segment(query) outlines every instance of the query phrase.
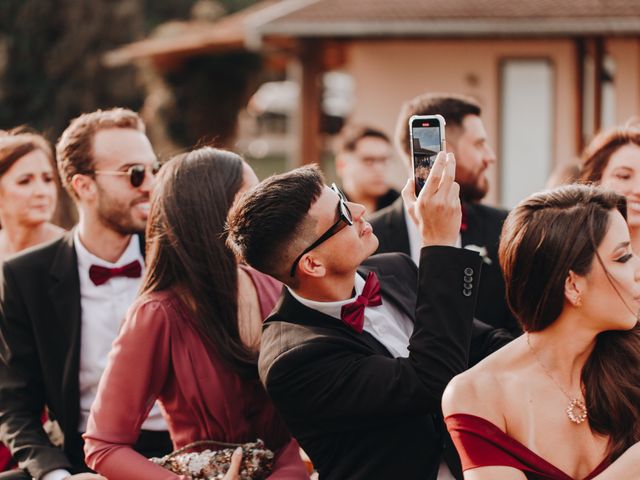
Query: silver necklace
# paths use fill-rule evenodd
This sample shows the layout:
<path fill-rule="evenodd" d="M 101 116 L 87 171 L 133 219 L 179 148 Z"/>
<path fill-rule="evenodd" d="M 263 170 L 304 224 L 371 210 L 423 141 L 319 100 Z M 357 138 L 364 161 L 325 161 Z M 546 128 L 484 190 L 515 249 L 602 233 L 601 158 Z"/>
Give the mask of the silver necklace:
<path fill-rule="evenodd" d="M 528 346 L 532 353 L 536 361 L 543 371 L 566 397 L 570 401 L 565 411 L 570 421 L 578 425 L 584 422 L 587 418 L 588 414 L 586 406 L 583 400 L 572 396 L 567 393 L 563 387 L 559 384 L 540 359 L 531 344 L 529 334 L 525 333 Z"/>

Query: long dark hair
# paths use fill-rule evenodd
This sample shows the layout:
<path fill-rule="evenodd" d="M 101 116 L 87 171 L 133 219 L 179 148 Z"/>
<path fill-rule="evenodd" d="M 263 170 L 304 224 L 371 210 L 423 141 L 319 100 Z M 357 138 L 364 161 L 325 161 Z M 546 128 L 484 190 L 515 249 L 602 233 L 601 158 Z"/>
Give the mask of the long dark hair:
<path fill-rule="evenodd" d="M 617 210 L 626 218 L 626 202 L 624 196 L 592 186 L 571 185 L 532 195 L 520 203 L 508 216 L 503 227 L 499 256 L 505 279 L 507 300 L 509 306 L 527 332 L 535 332 L 545 329 L 557 319 L 563 309 L 565 281 L 570 270 L 579 275 L 588 275 L 594 261 L 603 262 L 596 251 L 609 229 L 609 212 Z M 640 330 L 637 326 L 627 331 L 606 331 L 597 336 L 595 346 L 583 368 L 581 375 L 590 426 L 594 432 L 609 436 L 608 452 L 610 459 L 615 459 L 640 438 Z M 605 267 L 606 273 L 614 288 L 619 291 Z"/>
<path fill-rule="evenodd" d="M 152 203 L 147 229 L 147 269 L 141 286 L 143 294 L 177 287 L 189 297 L 197 327 L 218 356 L 243 377 L 257 376 L 257 354 L 241 342 L 238 324 L 238 284 L 237 263 L 233 254 L 225 245 L 224 228 L 228 211 L 243 182 L 243 159 L 234 153 L 209 147 L 204 147 L 172 158 L 160 171 L 152 198 Z"/>

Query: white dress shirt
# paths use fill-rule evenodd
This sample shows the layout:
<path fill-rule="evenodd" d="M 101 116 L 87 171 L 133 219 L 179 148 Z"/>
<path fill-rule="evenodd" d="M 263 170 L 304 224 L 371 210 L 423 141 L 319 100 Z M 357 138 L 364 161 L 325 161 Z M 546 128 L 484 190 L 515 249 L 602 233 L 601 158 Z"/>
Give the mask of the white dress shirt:
<path fill-rule="evenodd" d="M 413 323 L 409 316 L 400 310 L 390 301 L 386 300 L 383 292 L 382 297 L 383 302 L 380 306 L 366 307 L 365 311 L 364 329 L 383 345 L 384 345 L 394 358 L 403 357 L 408 357 L 408 351 L 409 339 L 413 331 Z M 355 301 L 357 296 L 361 294 L 366 281 L 356 272 L 355 279 L 355 289 L 356 295 L 352 298 L 344 301 L 326 302 L 319 302 L 303 298 L 296 294 L 290 289 L 288 290 L 294 298 L 302 304 L 310 308 L 335 318 L 341 321 L 341 310 L 342 306 Z"/>
<path fill-rule="evenodd" d="M 413 331 L 413 323 L 409 316 L 397 308 L 392 302 L 387 300 L 382 292 L 383 303 L 379 306 L 365 307 L 364 331 L 370 334 L 383 345 L 384 345 L 394 358 L 401 357 L 405 358 L 409 356 L 408 347 L 410 337 Z M 288 288 L 290 294 L 304 306 L 341 320 L 341 309 L 343 305 L 354 302 L 357 296 L 361 294 L 366 280 L 356 273 L 355 278 L 355 296 L 348 300 L 331 302 L 318 302 L 301 297 Z M 455 480 L 446 463 L 441 460 L 437 480 Z M 420 249 L 418 241 L 418 259 Z"/>
<path fill-rule="evenodd" d="M 410 216 L 405 205 L 403 204 L 405 210 L 404 215 L 408 236 L 410 248 L 410 255 L 415 264 L 419 266 L 420 255 L 422 244 L 422 238 L 417 226 L 413 221 Z M 459 233 L 455 247 L 461 248 L 462 244 L 461 236 Z"/>
<path fill-rule="evenodd" d="M 121 267 L 136 260 L 140 262 L 144 273 L 144 259 L 140 249 L 138 236 L 132 235 L 129 244 L 119 259 L 114 263 L 106 261 L 92 254 L 84 247 L 76 229 L 74 239 L 80 283 L 81 305 L 81 338 L 79 379 L 80 397 L 80 419 L 78 427 L 79 432 L 85 432 L 91 406 L 96 396 L 100 378 L 108 362 L 108 355 L 127 311 L 138 294 L 141 278 L 131 278 L 123 276 L 114 277 L 97 287 L 89 277 L 90 266 L 95 265 L 111 268 Z M 163 431 L 168 429 L 156 402 L 143 426 L 145 430 Z"/>

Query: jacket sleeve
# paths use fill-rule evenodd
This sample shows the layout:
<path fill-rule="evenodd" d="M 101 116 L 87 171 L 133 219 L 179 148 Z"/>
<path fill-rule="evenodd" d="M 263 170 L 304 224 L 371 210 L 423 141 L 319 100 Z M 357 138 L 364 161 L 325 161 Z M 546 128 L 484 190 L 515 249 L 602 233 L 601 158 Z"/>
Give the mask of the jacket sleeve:
<path fill-rule="evenodd" d="M 414 331 L 410 339 L 408 358 L 394 358 L 346 348 L 339 340 L 328 338 L 315 338 L 284 351 L 262 375 L 267 389 L 278 408 L 286 411 L 288 418 L 302 420 L 312 412 L 314 420 L 367 417 L 378 415 L 391 416 L 439 413 L 442 394 L 450 379 L 467 368 L 474 307 L 482 259 L 475 252 L 447 247 L 427 247 L 422 250 L 418 283 L 418 298 L 416 307 Z M 281 322 L 276 322 L 268 328 L 281 328 Z"/>
<path fill-rule="evenodd" d="M 182 478 L 151 462 L 133 449 L 143 423 L 162 389 L 170 367 L 170 321 L 164 306 L 157 301 L 143 303 L 132 309 L 126 319 L 118 336 L 114 342 L 106 370 L 101 378 L 96 398 L 92 406 L 86 432 L 83 436 L 85 440 L 85 451 L 87 465 L 110 480 L 123 480 L 140 479 L 169 480 Z"/>
<path fill-rule="evenodd" d="M 5 262 L 3 266 L 0 296 L 0 440 L 7 445 L 21 468 L 27 469 L 32 477 L 39 479 L 47 472 L 57 469 L 71 470 L 71 464 L 62 450 L 52 445 L 41 424 L 41 416 L 46 403 L 44 385 L 37 346 L 27 311 L 26 304 L 9 263 Z"/>
<path fill-rule="evenodd" d="M 474 319 L 473 324 L 472 340 L 471 345 L 469 359 L 469 367 L 473 366 L 513 340 L 514 336 L 507 330 L 503 328 L 495 328 L 479 320 Z"/>

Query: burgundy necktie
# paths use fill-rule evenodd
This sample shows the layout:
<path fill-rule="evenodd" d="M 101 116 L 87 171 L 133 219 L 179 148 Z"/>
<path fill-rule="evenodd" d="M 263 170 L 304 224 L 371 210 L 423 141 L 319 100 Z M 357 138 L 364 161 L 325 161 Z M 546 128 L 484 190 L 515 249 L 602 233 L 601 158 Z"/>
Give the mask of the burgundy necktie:
<path fill-rule="evenodd" d="M 362 333 L 364 325 L 364 311 L 366 306 L 378 306 L 382 304 L 379 280 L 374 272 L 370 272 L 367 277 L 362 293 L 358 296 L 354 302 L 342 306 L 341 313 L 342 321 L 354 329 L 357 333 Z"/>
<path fill-rule="evenodd" d="M 132 278 L 137 278 L 141 276 L 142 270 L 141 263 L 137 260 L 134 261 L 121 267 L 111 268 L 96 265 L 92 265 L 89 270 L 89 277 L 96 286 L 99 286 L 107 282 L 110 278 L 121 276 Z"/>

